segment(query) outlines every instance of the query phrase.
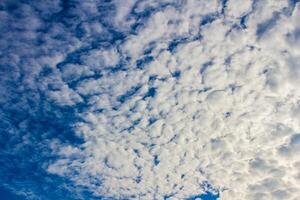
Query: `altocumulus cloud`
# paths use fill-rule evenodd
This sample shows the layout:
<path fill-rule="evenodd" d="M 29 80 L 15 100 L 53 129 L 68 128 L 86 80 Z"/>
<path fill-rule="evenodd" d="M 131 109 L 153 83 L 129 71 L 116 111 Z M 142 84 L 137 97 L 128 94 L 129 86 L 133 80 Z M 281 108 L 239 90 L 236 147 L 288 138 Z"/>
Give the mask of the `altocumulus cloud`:
<path fill-rule="evenodd" d="M 52 1 L 2 0 L 0 4 L 0 131 L 0 191 L 5 198 L 22 197 L 29 199 L 209 199 L 233 200 L 296 200 L 300 198 L 300 76 L 300 3 L 296 0 L 161 0 L 118 0 Z"/>

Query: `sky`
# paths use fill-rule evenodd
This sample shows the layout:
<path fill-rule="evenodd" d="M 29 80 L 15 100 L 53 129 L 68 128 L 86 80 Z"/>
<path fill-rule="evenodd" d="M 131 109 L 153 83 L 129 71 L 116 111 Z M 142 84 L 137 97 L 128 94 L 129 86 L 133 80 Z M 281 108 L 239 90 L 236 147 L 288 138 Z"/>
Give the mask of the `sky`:
<path fill-rule="evenodd" d="M 298 200 L 300 196 L 300 51 L 300 1 L 296 0 L 77 0 L 0 0 L 0 200 L 57 200 L 99 200 L 253 200 Z"/>

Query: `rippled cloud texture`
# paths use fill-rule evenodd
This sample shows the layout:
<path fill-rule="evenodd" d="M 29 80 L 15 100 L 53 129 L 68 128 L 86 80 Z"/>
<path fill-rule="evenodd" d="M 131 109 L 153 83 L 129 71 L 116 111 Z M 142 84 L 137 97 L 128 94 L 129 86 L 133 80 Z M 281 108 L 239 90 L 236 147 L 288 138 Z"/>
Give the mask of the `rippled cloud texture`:
<path fill-rule="evenodd" d="M 210 199 L 231 200 L 300 200 L 300 3 L 295 0 L 86 0 L 79 1 L 40 0 L 2 0 L 0 6 L 0 191 L 3 198 L 11 199 L 10 194 L 25 199 L 146 199 Z"/>

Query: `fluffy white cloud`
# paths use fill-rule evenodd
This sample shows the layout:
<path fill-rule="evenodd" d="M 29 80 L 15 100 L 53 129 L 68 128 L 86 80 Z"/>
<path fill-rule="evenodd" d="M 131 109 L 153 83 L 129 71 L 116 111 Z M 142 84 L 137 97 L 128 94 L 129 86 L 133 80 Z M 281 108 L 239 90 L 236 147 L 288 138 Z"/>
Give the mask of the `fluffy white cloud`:
<path fill-rule="evenodd" d="M 37 57 L 35 51 L 29 48 L 10 55 L 11 63 L 18 65 L 31 65 L 26 79 L 27 85 L 36 85 L 35 80 L 39 79 L 38 89 L 42 90 L 47 98 L 60 107 L 84 105 L 84 109 L 77 109 L 76 113 L 82 120 L 73 124 L 76 134 L 85 140 L 81 145 L 53 143 L 50 147 L 58 158 L 46 167 L 47 172 L 68 178 L 78 185 L 84 186 L 96 196 L 135 199 L 182 199 L 207 192 L 202 183 L 208 183 L 219 192 L 221 200 L 235 200 L 280 199 L 297 200 L 300 195 L 300 159 L 298 155 L 300 151 L 300 123 L 299 84 L 300 4 L 286 0 L 240 1 L 231 0 L 227 1 L 154 1 L 125 1 L 103 2 L 85 1 L 80 3 L 69 12 L 77 15 L 80 23 L 70 16 L 66 24 L 54 23 L 43 37 L 44 46 L 39 49 L 43 55 Z M 25 26 L 19 43 L 12 43 L 17 47 L 26 47 L 28 41 L 38 37 L 37 30 L 43 28 L 42 19 L 50 14 L 42 12 L 45 16 L 39 17 L 38 9 L 44 9 L 42 4 L 37 4 L 35 8 L 24 5 L 21 9 L 32 15 L 24 16 L 24 21 L 30 22 L 31 26 Z M 61 5 L 57 3 L 49 9 L 59 12 Z M 7 38 L 10 42 L 19 32 L 12 32 Z M 0 18 L 8 20 L 8 13 L 1 11 Z M 6 48 L 10 48 L 7 42 L 0 41 Z M 63 48 L 53 48 L 64 43 Z M 22 62 L 25 54 L 29 58 Z"/>
<path fill-rule="evenodd" d="M 115 73 L 97 80 L 82 82 L 77 90 L 80 94 L 98 92 L 93 99 L 89 110 L 81 115 L 87 123 L 78 124 L 78 132 L 86 139 L 78 153 L 86 156 L 80 161 L 68 155 L 49 166 L 49 172 L 61 174 L 68 174 L 78 169 L 78 176 L 68 176 L 79 184 L 92 188 L 96 194 L 114 197 L 138 199 L 160 199 L 170 194 L 172 199 L 181 199 L 204 192 L 201 183 L 207 180 L 220 191 L 220 199 L 297 199 L 300 195 L 298 160 L 299 142 L 299 100 L 298 83 L 299 75 L 297 55 L 298 29 L 297 20 L 299 4 L 294 8 L 288 8 L 288 1 L 275 2 L 271 1 L 228 1 L 223 9 L 216 2 L 196 1 L 182 2 L 180 9 L 168 6 L 151 15 L 143 27 L 139 29 L 136 35 L 130 36 L 120 48 L 135 61 L 141 58 L 149 45 L 155 43 L 153 50 L 150 54 L 154 58 L 149 62 L 145 62 L 141 69 L 136 68 L 135 62 L 131 62 L 128 71 Z M 178 44 L 171 53 L 166 45 L 180 36 L 190 38 Z M 134 9 L 141 11 L 157 4 L 148 2 L 149 5 L 140 4 Z M 100 187 L 86 177 L 97 177 L 101 182 Z M 245 16 L 244 28 L 235 25 Z M 208 14 L 212 18 L 202 26 L 198 26 L 202 20 L 206 20 Z M 93 67 L 94 60 L 90 59 L 86 65 Z M 106 54 L 106 59 L 116 60 L 114 56 Z M 95 108 L 103 108 L 103 112 L 95 112 Z M 287 8 L 293 10 L 291 14 L 286 13 Z M 201 36 L 196 40 L 195 34 Z"/>

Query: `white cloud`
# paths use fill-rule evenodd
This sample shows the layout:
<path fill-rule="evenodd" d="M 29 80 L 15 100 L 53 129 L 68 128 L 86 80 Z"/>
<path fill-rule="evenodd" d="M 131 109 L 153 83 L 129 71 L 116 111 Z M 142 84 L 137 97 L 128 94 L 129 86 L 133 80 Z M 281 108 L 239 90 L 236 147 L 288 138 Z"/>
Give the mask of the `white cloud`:
<path fill-rule="evenodd" d="M 5 37 L 9 42 L 20 36 L 20 41 L 10 44 L 1 40 L 7 50 L 18 49 L 8 57 L 12 66 L 31 66 L 15 70 L 16 79 L 24 73 L 26 86 L 41 91 L 58 106 L 73 106 L 74 111 L 79 103 L 86 107 L 75 114 L 83 120 L 73 125 L 77 135 L 85 139 L 81 145 L 75 145 L 52 142 L 50 148 L 58 158 L 46 167 L 47 172 L 68 178 L 78 185 L 83 186 L 97 196 L 136 199 L 162 199 L 170 194 L 173 199 L 182 199 L 205 192 L 203 182 L 208 181 L 219 193 L 222 200 L 234 200 L 281 199 L 296 200 L 300 195 L 299 146 L 300 116 L 299 97 L 299 52 L 300 30 L 299 26 L 300 4 L 296 3 L 294 8 L 288 0 L 272 1 L 227 1 L 225 7 L 221 1 L 130 1 L 126 3 L 119 1 L 103 4 L 91 1 L 82 2 L 70 12 L 77 15 L 76 20 L 70 17 L 69 22 L 52 24 L 46 34 L 38 35 L 37 30 L 45 28 L 38 12 L 45 9 L 40 3 L 35 8 L 25 5 L 20 9 L 29 14 L 12 26 L 19 26 L 27 20 L 32 26 L 23 25 L 25 30 L 12 32 Z M 38 36 L 43 43 L 38 49 L 29 48 Z M 57 3 L 50 8 L 55 12 L 61 11 L 61 5 Z M 9 22 L 9 13 L 1 12 L 0 17 Z M 101 9 L 110 9 L 104 17 Z M 119 34 L 124 34 L 123 38 L 114 40 Z M 43 13 L 44 18 L 51 11 Z"/>
<path fill-rule="evenodd" d="M 93 50 L 91 51 L 86 55 L 81 56 L 82 63 L 90 67 L 91 69 L 96 70 L 100 70 L 107 67 L 113 67 L 118 64 L 119 60 L 119 56 L 116 50 L 114 49 L 107 49 L 103 50 Z"/>
<path fill-rule="evenodd" d="M 298 100 L 299 94 L 296 89 L 298 82 L 297 59 L 286 55 L 297 36 L 297 29 L 293 19 L 299 12 L 296 8 L 291 16 L 280 13 L 288 4 L 284 1 L 277 3 L 270 1 L 256 3 L 254 11 L 250 0 L 240 6 L 235 1 L 229 1 L 227 7 L 226 16 L 238 18 L 245 14 L 249 14 L 246 30 L 235 28 L 221 16 L 211 23 L 199 28 L 202 39 L 197 41 L 188 41 L 178 45 L 175 52 L 171 53 L 163 45 L 153 53 L 154 60 L 148 63 L 141 69 L 136 69 L 132 61 L 129 71 L 119 73 L 89 82 L 82 82 L 77 91 L 81 93 L 90 93 L 96 89 L 99 93 L 95 97 L 94 105 L 83 116 L 87 123 L 80 124 L 80 131 L 86 141 L 82 146 L 80 152 L 86 156 L 82 162 L 66 157 L 49 166 L 49 172 L 62 171 L 69 173 L 78 168 L 82 169 L 77 176 L 68 176 L 79 184 L 92 188 L 95 194 L 119 197 L 130 197 L 134 199 L 162 199 L 164 195 L 173 194 L 173 199 L 182 199 L 202 192 L 201 183 L 206 180 L 220 190 L 220 199 L 297 199 L 300 195 L 299 181 L 296 177 L 299 172 L 297 167 L 299 146 Z M 138 31 L 137 35 L 129 37 L 122 48 L 129 52 L 134 61 L 139 59 L 150 42 L 165 43 L 181 35 L 193 37 L 193 33 L 188 30 L 193 23 L 194 15 L 202 16 L 215 10 L 208 11 L 198 8 L 189 1 L 180 11 L 171 8 L 162 10 L 152 15 L 146 25 Z M 278 12 L 274 24 L 270 25 L 260 38 L 255 37 L 257 27 L 274 17 L 274 12 Z M 122 104 L 118 103 L 118 97 L 137 85 L 141 85 L 141 89 L 129 95 Z M 85 177 L 94 176 L 100 179 L 102 186 L 96 187 Z M 169 25 L 170 19 L 183 21 L 175 26 Z M 98 107 L 106 110 L 101 113 L 94 113 L 93 109 Z M 200 70 L 203 65 L 210 62 L 201 75 Z M 154 88 L 155 92 L 145 97 L 150 88 Z M 115 60 L 113 55 L 106 54 L 107 59 Z M 211 8 L 216 7 L 213 2 L 205 6 Z M 293 46 L 290 55 L 297 51 L 297 47 Z M 93 66 L 94 57 L 86 65 Z M 180 71 L 178 77 L 172 77 L 176 71 Z M 146 80 L 152 76 L 157 76 L 153 81 Z M 293 35 L 286 37 L 288 31 Z"/>
<path fill-rule="evenodd" d="M 230 0 L 227 2 L 226 15 L 230 17 L 239 18 L 245 15 L 251 11 L 252 7 L 252 1 L 250 0 Z"/>

